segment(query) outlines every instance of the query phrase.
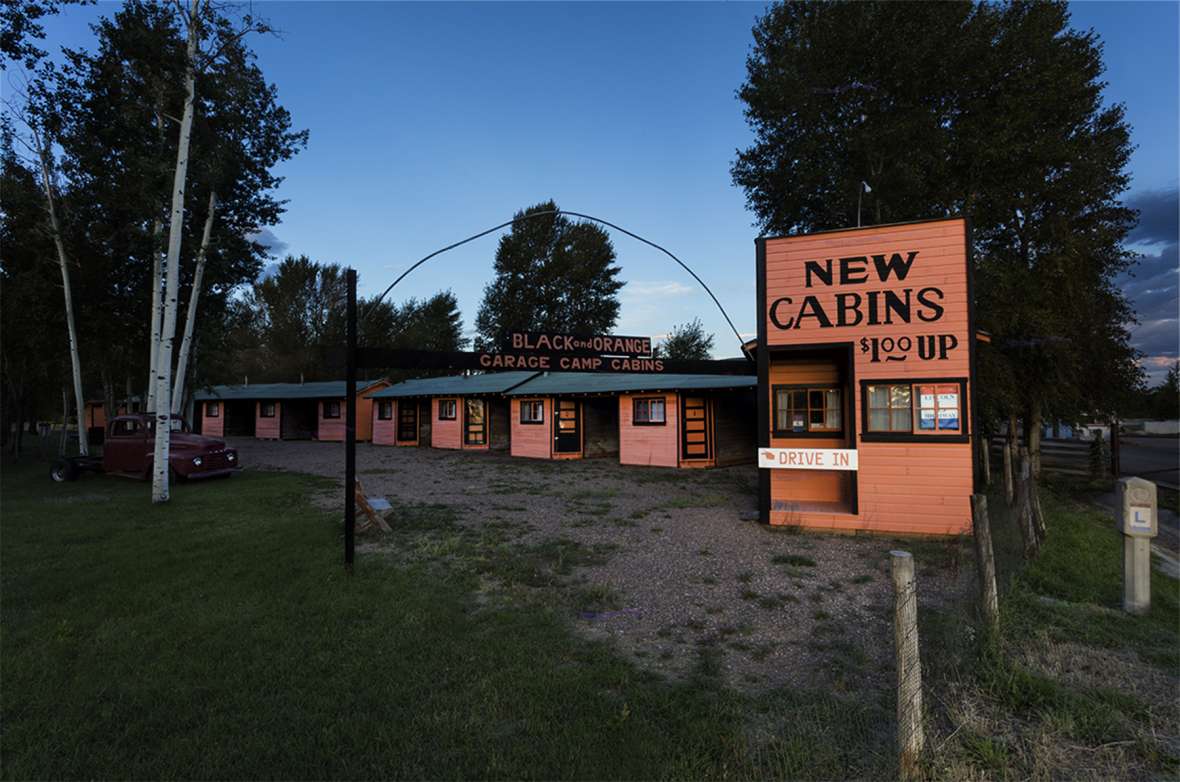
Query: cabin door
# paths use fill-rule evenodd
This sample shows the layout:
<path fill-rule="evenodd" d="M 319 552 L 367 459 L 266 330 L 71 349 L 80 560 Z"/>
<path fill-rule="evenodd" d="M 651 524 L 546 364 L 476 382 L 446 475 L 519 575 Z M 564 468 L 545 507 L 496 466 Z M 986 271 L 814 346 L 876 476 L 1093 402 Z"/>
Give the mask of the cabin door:
<path fill-rule="evenodd" d="M 708 402 L 707 398 L 696 396 L 684 396 L 681 401 L 681 459 L 686 460 L 708 460 L 712 454 L 711 431 Z"/>
<path fill-rule="evenodd" d="M 555 403 L 554 424 L 554 452 L 559 453 L 578 453 L 581 449 L 581 406 L 579 402 L 572 400 L 557 399 Z"/>
<path fill-rule="evenodd" d="M 396 438 L 398 442 L 412 443 L 418 439 L 418 405 L 416 400 L 403 400 L 398 402 L 398 424 Z"/>
<path fill-rule="evenodd" d="M 482 446 L 487 444 L 487 431 L 486 402 L 482 399 L 465 398 L 464 403 L 464 423 L 463 444 L 467 446 Z"/>

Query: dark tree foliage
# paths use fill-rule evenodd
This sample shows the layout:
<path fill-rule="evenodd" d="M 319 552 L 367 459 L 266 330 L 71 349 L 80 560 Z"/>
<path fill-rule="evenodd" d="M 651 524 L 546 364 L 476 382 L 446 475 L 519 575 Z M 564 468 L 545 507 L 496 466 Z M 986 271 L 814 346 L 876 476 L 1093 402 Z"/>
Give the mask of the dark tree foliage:
<path fill-rule="evenodd" d="M 45 54 L 34 42 L 44 40 L 45 34 L 40 22 L 43 18 L 59 13 L 63 6 L 74 4 L 88 4 L 94 0 L 3 0 L 0 4 L 0 62 L 21 63 L 31 70 Z"/>
<path fill-rule="evenodd" d="M 40 104 L 47 129 L 60 149 L 62 219 L 69 256 L 77 262 L 74 283 L 86 385 L 95 399 L 129 388 L 138 393 L 147 377 L 153 257 L 163 252 L 183 95 L 184 36 L 172 11 L 164 5 L 133 0 L 94 25 L 95 44 L 92 50 L 65 50 L 65 63 L 61 70 L 45 67 L 36 83 L 46 85 Z M 290 114 L 279 104 L 274 86 L 267 83 L 252 54 L 224 17 L 209 17 L 210 39 L 219 42 L 218 56 L 208 62 L 198 81 L 180 268 L 182 312 L 188 302 L 211 191 L 218 201 L 199 308 L 190 379 L 200 382 L 223 354 L 231 291 L 255 280 L 267 252 L 251 238 L 260 228 L 276 224 L 284 209 L 274 192 L 281 182 L 272 169 L 304 147 L 308 134 L 293 129 Z"/>
<path fill-rule="evenodd" d="M 1068 8 L 1062 1 L 1006 4 L 934 3 L 818 3 L 774 5 L 756 24 L 746 83 L 739 89 L 756 142 L 739 153 L 731 171 L 764 232 L 780 234 L 857 225 L 857 191 L 868 181 L 861 217 L 865 225 L 964 214 L 973 226 L 978 325 L 994 334 L 994 345 L 979 352 L 981 409 L 989 419 L 1013 412 L 1068 420 L 1114 411 L 1141 382 L 1128 332 L 1132 312 L 1113 281 L 1134 260 L 1122 247 L 1136 214 L 1121 204 L 1131 143 L 1122 105 L 1102 104 L 1102 47 L 1095 33 L 1070 30 Z"/>
<path fill-rule="evenodd" d="M 678 360 L 694 360 L 710 358 L 714 343 L 714 335 L 705 333 L 701 320 L 697 318 L 690 322 L 674 326 L 670 333 L 656 349 L 656 354 L 664 358 Z"/>
<path fill-rule="evenodd" d="M 476 321 L 477 345 L 499 348 L 512 331 L 543 331 L 584 334 L 605 333 L 614 328 L 619 312 L 618 292 L 624 283 L 617 279 L 620 269 L 615 263 L 615 252 L 607 232 L 590 223 L 573 221 L 563 215 L 546 214 L 526 220 L 520 220 L 529 215 L 551 212 L 559 208 L 552 200 L 518 211 L 513 229 L 500 240 L 495 259 L 495 278 L 486 288 Z"/>
<path fill-rule="evenodd" d="M 12 128 L 6 120 L 0 123 L 0 238 L 0 410 L 0 436 L 6 444 L 15 424 L 61 415 L 60 389 L 66 380 L 64 369 L 66 347 L 61 335 L 66 331 L 61 301 L 61 279 L 52 242 L 45 226 L 44 197 L 34 172 L 22 164 L 14 149 Z"/>
<path fill-rule="evenodd" d="M 346 282 L 343 268 L 337 264 L 321 264 L 302 256 L 286 258 L 271 275 L 255 283 L 244 295 L 231 301 L 231 321 L 228 343 L 211 374 L 216 382 L 242 382 L 244 375 L 256 382 L 288 382 L 301 378 L 308 380 L 339 379 L 343 371 L 330 365 L 328 354 L 344 346 L 346 331 Z M 386 301 L 358 300 L 358 342 L 362 345 L 448 351 L 462 350 L 466 345 L 456 297 L 448 290 L 424 300 L 410 299 L 400 305 Z M 369 376 L 399 376 L 405 373 L 390 371 L 369 371 Z"/>
<path fill-rule="evenodd" d="M 1175 420 L 1180 417 L 1180 362 L 1175 362 L 1170 368 L 1164 380 L 1155 387 L 1142 389 L 1124 411 L 1124 418 L 1145 418 L 1159 420 Z"/>

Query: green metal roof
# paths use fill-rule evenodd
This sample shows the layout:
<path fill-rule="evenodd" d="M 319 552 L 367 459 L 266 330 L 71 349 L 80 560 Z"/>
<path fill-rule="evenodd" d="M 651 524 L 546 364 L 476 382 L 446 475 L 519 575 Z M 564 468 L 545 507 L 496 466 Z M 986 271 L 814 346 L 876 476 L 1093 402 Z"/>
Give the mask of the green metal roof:
<path fill-rule="evenodd" d="M 238 385 L 222 385 L 199 389 L 193 394 L 196 401 L 216 400 L 263 400 L 341 398 L 346 397 L 346 381 L 317 381 L 302 383 L 269 383 Z M 382 381 L 357 381 L 357 391 L 363 391 Z"/>
<path fill-rule="evenodd" d="M 508 392 L 512 396 L 613 393 L 690 390 L 752 388 L 757 386 L 757 376 L 727 375 L 607 373 L 567 373 L 544 373 Z"/>
<path fill-rule="evenodd" d="M 371 394 L 368 398 L 387 398 L 421 396 L 434 396 L 496 394 L 504 393 L 537 375 L 537 372 L 517 371 L 414 379 L 405 381 Z"/>

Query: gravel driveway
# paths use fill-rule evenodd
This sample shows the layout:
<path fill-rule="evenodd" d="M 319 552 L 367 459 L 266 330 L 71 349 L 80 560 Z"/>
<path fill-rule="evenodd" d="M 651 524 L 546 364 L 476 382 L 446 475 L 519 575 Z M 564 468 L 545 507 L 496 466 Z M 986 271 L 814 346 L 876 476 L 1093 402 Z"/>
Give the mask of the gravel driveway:
<path fill-rule="evenodd" d="M 892 547 L 911 550 L 919 562 L 919 600 L 927 606 L 957 599 L 971 582 L 958 542 L 899 541 L 877 536 L 831 535 L 768 527 L 755 522 L 757 472 L 753 465 L 701 471 L 622 466 L 610 459 L 553 462 L 509 457 L 505 454 L 374 446 L 358 445 L 358 473 L 369 496 L 384 495 L 396 504 L 440 504 L 455 509 L 463 525 L 512 524 L 515 545 L 527 546 L 565 538 L 610 554 L 601 563 L 578 566 L 570 585 L 613 596 L 608 609 L 575 611 L 574 626 L 590 637 L 609 639 L 639 665 L 673 676 L 685 676 L 706 664 L 735 688 L 754 690 L 784 686 L 886 691 L 893 681 L 892 594 L 887 555 Z M 343 444 L 233 439 L 247 469 L 283 469 L 343 479 Z"/>

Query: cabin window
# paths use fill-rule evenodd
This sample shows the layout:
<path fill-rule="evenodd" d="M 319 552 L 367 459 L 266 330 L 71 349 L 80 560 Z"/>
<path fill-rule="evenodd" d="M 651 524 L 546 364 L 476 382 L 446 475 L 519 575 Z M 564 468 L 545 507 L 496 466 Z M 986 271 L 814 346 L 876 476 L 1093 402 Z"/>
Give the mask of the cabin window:
<path fill-rule="evenodd" d="M 542 400 L 525 400 L 520 403 L 520 420 L 522 424 L 542 424 L 544 419 L 544 404 Z"/>
<path fill-rule="evenodd" d="M 638 425 L 664 425 L 666 421 L 665 397 L 651 397 L 649 398 L 634 398 L 633 403 L 633 424 Z"/>
<path fill-rule="evenodd" d="M 842 414 L 842 393 L 838 387 L 796 387 L 790 386 L 774 388 L 774 415 L 776 435 L 786 435 L 798 433 L 832 433 L 838 435 L 843 431 Z"/>
<path fill-rule="evenodd" d="M 276 404 L 273 402 L 260 402 L 259 415 L 262 418 L 274 418 L 276 414 Z"/>
<path fill-rule="evenodd" d="M 205 406 L 205 416 L 209 418 L 215 418 L 219 417 L 219 402 L 207 402 Z"/>
<path fill-rule="evenodd" d="M 913 428 L 912 391 L 910 384 L 883 384 L 868 386 L 868 403 L 869 407 L 868 432 L 896 432 L 911 433 Z"/>
<path fill-rule="evenodd" d="M 392 400 L 378 400 L 377 411 L 377 416 L 379 420 L 391 420 L 393 416 L 392 415 L 393 405 Z"/>
<path fill-rule="evenodd" d="M 895 382 L 865 383 L 864 388 L 866 403 L 865 434 L 876 433 L 902 435 L 942 434 L 964 434 L 962 414 L 966 383 L 956 380 L 947 382 Z"/>
<path fill-rule="evenodd" d="M 440 399 L 438 409 L 438 420 L 456 420 L 457 416 L 457 401 L 454 399 Z"/>
<path fill-rule="evenodd" d="M 323 402 L 323 417 L 326 419 L 339 419 L 341 403 L 337 400 Z"/>

